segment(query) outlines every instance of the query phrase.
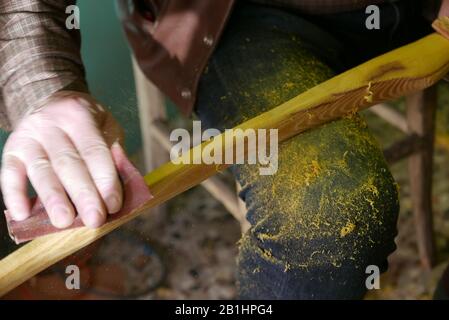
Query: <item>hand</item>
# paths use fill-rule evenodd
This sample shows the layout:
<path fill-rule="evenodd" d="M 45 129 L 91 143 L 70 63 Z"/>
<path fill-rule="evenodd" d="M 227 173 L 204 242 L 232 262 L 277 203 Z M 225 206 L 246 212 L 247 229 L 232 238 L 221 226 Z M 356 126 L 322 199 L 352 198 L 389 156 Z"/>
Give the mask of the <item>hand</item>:
<path fill-rule="evenodd" d="M 1 187 L 5 204 L 13 219 L 20 221 L 30 217 L 30 204 L 27 194 L 27 176 L 42 202 L 53 225 L 59 228 L 71 226 L 77 211 L 86 226 L 94 228 L 103 224 L 107 215 L 119 211 L 122 205 L 122 189 L 108 145 L 121 138 L 122 131 L 109 112 L 104 111 L 89 95 L 72 92 L 61 92 L 46 103 L 42 108 L 24 117 L 11 134 L 4 147 L 1 174 Z"/>
<path fill-rule="evenodd" d="M 443 0 L 440 8 L 438 16 L 441 17 L 449 17 L 449 0 Z"/>

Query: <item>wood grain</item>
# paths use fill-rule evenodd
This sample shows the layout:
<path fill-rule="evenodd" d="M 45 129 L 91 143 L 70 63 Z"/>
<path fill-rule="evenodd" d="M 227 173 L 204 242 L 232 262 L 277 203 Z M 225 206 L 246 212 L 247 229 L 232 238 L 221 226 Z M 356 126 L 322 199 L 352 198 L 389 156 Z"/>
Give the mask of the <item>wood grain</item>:
<path fill-rule="evenodd" d="M 238 126 L 240 129 L 277 128 L 280 142 L 305 131 L 341 117 L 350 116 L 360 110 L 387 100 L 391 100 L 427 88 L 443 77 L 449 70 L 449 41 L 435 33 L 413 43 L 378 57 L 333 78 L 303 93 L 281 105 Z M 149 186 L 154 198 L 128 215 L 118 220 L 110 222 L 95 230 L 84 228 L 65 231 L 34 240 L 0 261 L 0 295 L 4 294 L 46 268 L 98 239 L 151 208 L 168 200 L 228 167 L 224 165 L 177 165 L 167 163 L 144 177 Z M 208 143 L 221 143 L 222 134 Z M 234 144 L 223 144 L 224 149 L 234 148 Z M 189 152 L 194 156 L 193 150 Z"/>

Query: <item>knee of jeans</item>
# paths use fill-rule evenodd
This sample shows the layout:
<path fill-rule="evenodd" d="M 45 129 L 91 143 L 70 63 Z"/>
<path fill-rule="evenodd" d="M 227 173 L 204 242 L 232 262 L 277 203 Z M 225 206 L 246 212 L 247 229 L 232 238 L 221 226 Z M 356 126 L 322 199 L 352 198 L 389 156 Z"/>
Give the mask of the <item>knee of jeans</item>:
<path fill-rule="evenodd" d="M 242 247 L 253 248 L 244 252 L 251 252 L 271 262 L 284 265 L 285 269 L 294 268 L 328 267 L 337 268 L 344 265 L 365 270 L 368 265 L 377 265 L 383 270 L 387 256 L 395 250 L 396 225 L 399 206 L 397 186 L 388 169 L 377 145 L 364 151 L 356 144 L 344 144 L 346 139 L 339 139 L 340 144 L 334 145 L 329 141 L 314 157 L 312 151 L 315 147 L 305 143 L 306 135 L 295 141 L 290 141 L 279 153 L 279 169 L 276 175 L 269 177 L 256 177 L 250 173 L 248 167 L 242 169 L 239 176 L 244 188 L 242 193 L 248 208 L 248 219 L 252 226 L 241 242 Z M 299 150 L 309 154 L 300 159 L 291 155 Z M 340 149 L 346 148 L 351 148 L 349 152 Z"/>
<path fill-rule="evenodd" d="M 249 210 L 254 210 L 251 229 L 241 238 L 238 259 L 238 284 L 240 295 L 246 298 L 321 299 L 361 299 L 367 291 L 367 281 L 373 266 L 380 272 L 386 271 L 388 265 L 387 258 L 395 249 L 396 223 L 398 210 L 397 189 L 393 181 L 378 182 L 367 179 L 358 183 L 363 186 L 351 193 L 345 184 L 334 184 L 335 192 L 328 191 L 320 196 L 327 200 L 321 200 L 321 210 L 312 209 L 311 199 L 317 197 L 312 190 L 308 196 L 292 193 L 281 200 L 293 210 L 267 210 L 254 204 Z M 309 198 L 309 203 L 302 203 L 300 210 L 296 211 L 299 198 L 301 203 Z"/>
<path fill-rule="evenodd" d="M 292 210 L 270 210 L 253 207 L 248 210 L 259 210 L 264 212 L 249 212 L 253 217 L 258 216 L 258 220 L 251 219 L 252 226 L 242 239 L 240 243 L 242 248 L 246 246 L 246 252 L 251 247 L 252 253 L 260 256 L 270 263 L 284 266 L 285 270 L 291 269 L 336 268 L 343 266 L 358 269 L 362 272 L 370 265 L 378 266 L 382 272 L 386 269 L 385 263 L 387 258 L 396 248 L 394 240 L 397 233 L 396 227 L 398 208 L 396 197 L 397 188 L 393 183 L 386 185 L 379 185 L 370 181 L 361 183 L 371 185 L 367 191 L 358 191 L 356 195 L 352 194 L 342 186 L 341 195 L 334 198 L 335 192 L 321 195 L 327 199 L 322 201 L 320 210 L 316 211 L 309 204 L 303 203 L 298 211 L 293 211 L 297 206 L 298 197 L 304 199 L 302 195 L 292 193 L 285 199 L 285 206 L 290 206 Z"/>

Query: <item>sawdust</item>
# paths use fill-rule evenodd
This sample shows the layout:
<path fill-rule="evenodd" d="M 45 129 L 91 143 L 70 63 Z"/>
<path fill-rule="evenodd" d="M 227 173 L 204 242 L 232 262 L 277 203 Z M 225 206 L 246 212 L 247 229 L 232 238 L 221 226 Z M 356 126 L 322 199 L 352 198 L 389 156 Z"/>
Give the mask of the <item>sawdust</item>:
<path fill-rule="evenodd" d="M 251 185 L 263 210 L 257 218 L 251 232 L 262 245 L 256 245 L 244 238 L 240 247 L 255 246 L 250 249 L 259 251 L 260 256 L 271 263 L 283 265 L 286 272 L 294 268 L 308 268 L 315 265 L 330 264 L 337 268 L 347 259 L 358 260 L 361 252 L 381 243 L 383 233 L 387 233 L 394 223 L 398 205 L 396 187 L 385 162 L 379 144 L 371 135 L 364 120 L 356 114 L 349 117 L 332 122 L 293 138 L 281 144 L 279 154 L 279 169 L 276 175 L 260 178 L 256 166 L 244 166 L 240 169 L 245 181 L 241 181 L 243 188 Z M 234 97 L 239 102 L 237 115 L 229 121 L 235 125 L 284 102 L 331 77 L 332 73 L 328 67 L 313 57 L 300 46 L 300 42 L 296 42 L 298 49 L 293 55 L 291 47 L 286 51 L 279 49 L 272 53 L 274 61 L 278 61 L 278 65 L 272 70 L 267 64 L 253 66 L 256 75 L 263 67 L 275 72 L 266 73 L 248 84 L 241 83 Z M 275 252 L 268 250 L 274 244 L 282 244 L 282 250 Z M 365 100 L 372 98 L 370 82 Z M 276 57 L 282 54 L 282 60 Z"/>
<path fill-rule="evenodd" d="M 341 229 L 340 233 L 340 237 L 345 237 L 349 234 L 354 231 L 355 227 L 355 224 L 351 222 L 349 222 Z"/>
<path fill-rule="evenodd" d="M 274 176 L 260 176 L 258 165 L 240 165 L 234 168 L 250 211 L 248 216 L 252 227 L 239 243 L 241 253 L 239 259 L 255 255 L 287 272 L 302 269 L 306 270 L 317 267 L 336 268 L 349 263 L 356 268 L 363 269 L 367 259 L 381 252 L 386 242 L 391 246 L 398 208 L 397 191 L 379 145 L 370 133 L 364 120 L 356 112 L 347 117 L 305 132 L 280 144 L 278 158 L 279 168 Z M 224 117 L 214 120 L 218 126 L 229 128 L 236 126 L 295 97 L 308 89 L 321 83 L 334 75 L 331 69 L 312 55 L 300 41 L 279 33 L 276 38 L 280 45 L 273 50 L 273 43 L 267 43 L 264 35 L 257 36 L 251 33 L 251 42 L 258 45 L 249 45 L 245 39 L 248 35 L 246 31 L 232 35 L 232 52 L 237 52 L 235 56 L 223 55 L 217 63 L 226 62 L 227 70 L 214 70 L 226 89 L 218 94 L 214 109 L 227 111 Z M 245 271 L 249 277 L 258 267 L 264 272 L 262 265 L 256 265 Z M 256 57 L 262 54 L 264 58 L 250 60 L 246 57 Z M 230 44 L 221 44 L 224 53 Z M 232 72 L 232 79 L 226 76 Z"/>

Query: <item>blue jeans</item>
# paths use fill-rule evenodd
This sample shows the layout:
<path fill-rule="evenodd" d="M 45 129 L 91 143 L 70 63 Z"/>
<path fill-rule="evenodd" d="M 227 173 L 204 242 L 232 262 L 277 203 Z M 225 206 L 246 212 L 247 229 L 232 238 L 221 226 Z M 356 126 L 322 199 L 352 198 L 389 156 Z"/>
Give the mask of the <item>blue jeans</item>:
<path fill-rule="evenodd" d="M 247 217 L 252 226 L 239 242 L 238 271 L 238 287 L 240 299 L 361 299 L 366 292 L 366 266 L 375 265 L 383 272 L 387 267 L 387 258 L 395 249 L 396 223 L 399 209 L 397 189 L 379 146 L 367 128 L 363 119 L 356 115 L 330 123 L 292 138 L 279 146 L 279 169 L 274 176 L 260 176 L 257 165 L 236 165 L 231 168 L 233 174 L 242 187 L 241 196 L 248 208 Z M 238 4 L 200 82 L 198 99 L 195 110 L 204 127 L 221 129 L 230 128 L 292 98 L 351 66 L 415 38 L 426 32 L 407 29 L 404 25 L 414 18 L 414 26 L 420 20 L 413 16 L 414 9 L 405 4 L 415 1 L 403 1 L 393 7 L 390 3 L 382 7 L 384 31 L 377 32 L 372 44 L 365 36 L 364 11 L 325 16 L 309 17 L 285 10 L 244 3 Z"/>

